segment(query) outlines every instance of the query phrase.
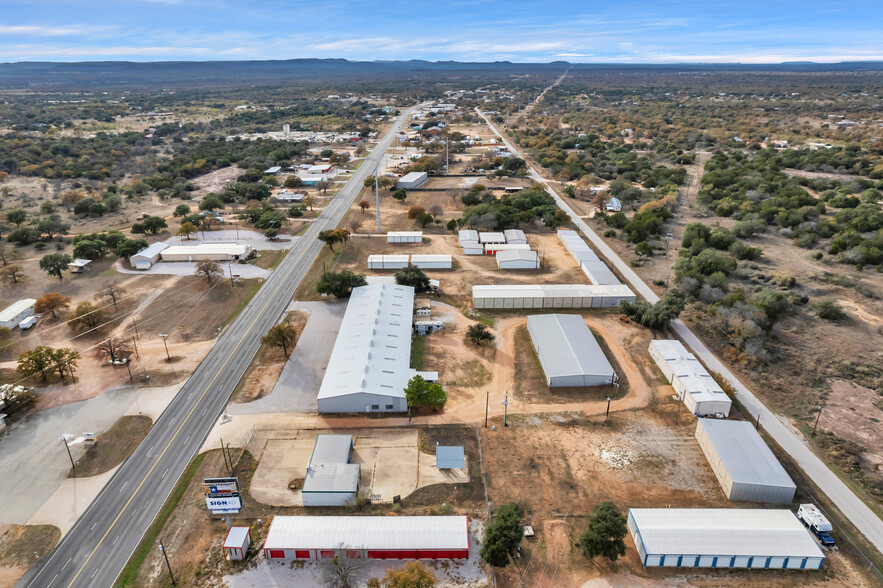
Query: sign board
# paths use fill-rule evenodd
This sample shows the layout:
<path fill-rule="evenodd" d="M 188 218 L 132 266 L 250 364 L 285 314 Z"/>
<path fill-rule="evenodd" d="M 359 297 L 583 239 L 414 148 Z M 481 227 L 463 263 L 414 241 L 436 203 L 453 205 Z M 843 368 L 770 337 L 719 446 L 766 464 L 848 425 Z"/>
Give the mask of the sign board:
<path fill-rule="evenodd" d="M 236 496 L 216 497 L 206 496 L 206 500 L 207 508 L 214 514 L 237 513 L 241 510 L 241 499 L 237 494 Z"/>
<path fill-rule="evenodd" d="M 219 497 L 223 497 L 239 494 L 238 478 L 234 477 L 228 477 L 224 478 L 205 478 L 203 484 L 203 491 L 206 496 Z"/>

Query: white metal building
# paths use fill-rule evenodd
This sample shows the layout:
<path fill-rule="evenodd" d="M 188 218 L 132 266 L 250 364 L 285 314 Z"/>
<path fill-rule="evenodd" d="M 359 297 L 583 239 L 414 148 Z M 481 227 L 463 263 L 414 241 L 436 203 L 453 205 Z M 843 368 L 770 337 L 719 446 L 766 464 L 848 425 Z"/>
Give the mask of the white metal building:
<path fill-rule="evenodd" d="M 416 189 L 428 180 L 428 176 L 427 172 L 410 172 L 398 180 L 396 184 L 396 188 L 411 189 Z"/>
<path fill-rule="evenodd" d="M 234 561 L 243 560 L 251 543 L 250 528 L 246 526 L 231 526 L 224 540 L 223 547 L 229 559 Z"/>
<path fill-rule="evenodd" d="M 400 269 L 405 268 L 409 262 L 410 256 L 406 254 L 397 254 L 395 255 L 369 255 L 368 260 L 368 265 L 369 269 L 381 270 Z"/>
<path fill-rule="evenodd" d="M 720 413 L 728 417 L 732 401 L 693 354 L 689 352 L 679 340 L 652 340 L 649 347 L 649 353 L 691 413 L 698 416 L 714 415 Z"/>
<path fill-rule="evenodd" d="M 568 251 L 572 255 L 579 266 L 593 284 L 600 285 L 617 285 L 622 283 L 610 269 L 574 230 L 557 230 L 557 235 Z"/>
<path fill-rule="evenodd" d="M 527 328 L 543 369 L 548 385 L 554 387 L 596 386 L 612 384 L 616 378 L 614 370 L 591 331 L 581 316 L 569 314 L 528 315 Z"/>
<path fill-rule="evenodd" d="M 491 243 L 483 245 L 485 254 L 490 255 L 495 255 L 501 251 L 531 251 L 530 245 L 526 244 L 510 244 L 504 243 L 500 244 L 494 243 Z"/>
<path fill-rule="evenodd" d="M 540 269 L 540 260 L 538 255 L 535 251 L 525 250 L 510 249 L 496 252 L 496 261 L 499 269 Z"/>
<path fill-rule="evenodd" d="M 34 315 L 34 311 L 35 299 L 21 299 L 0 311 L 0 326 L 11 329 L 16 327 L 25 319 Z"/>
<path fill-rule="evenodd" d="M 483 255 L 485 252 L 484 246 L 477 241 L 467 241 L 461 243 L 463 250 L 464 255 Z"/>
<path fill-rule="evenodd" d="M 159 260 L 161 253 L 170 246 L 163 242 L 156 242 L 129 257 L 130 263 L 135 269 L 142 270 L 148 269 Z"/>
<path fill-rule="evenodd" d="M 215 261 L 230 261 L 247 259 L 252 250 L 251 246 L 245 243 L 229 242 L 212 242 L 210 243 L 201 243 L 194 245 L 169 246 L 160 252 L 161 259 L 165 262 L 214 260 Z"/>
<path fill-rule="evenodd" d="M 350 463 L 350 454 L 353 447 L 353 436 L 346 434 L 324 434 L 317 437 L 301 492 L 304 506 L 345 506 L 356 499 L 359 488 L 360 472 L 360 464 Z"/>
<path fill-rule="evenodd" d="M 548 284 L 538 284 L 536 285 L 477 285 L 472 288 L 473 307 L 477 309 L 517 309 L 618 307 L 622 300 L 635 301 L 635 295 L 626 285 L 600 286 L 577 284 L 562 285 Z"/>
<path fill-rule="evenodd" d="M 504 231 L 504 235 L 507 243 L 512 244 L 527 244 L 527 239 L 523 231 L 519 229 L 509 229 Z"/>
<path fill-rule="evenodd" d="M 269 560 L 311 560 L 332 559 L 335 555 L 361 559 L 467 559 L 469 548 L 468 521 L 465 516 L 276 516 L 271 523 L 264 546 L 264 557 Z"/>
<path fill-rule="evenodd" d="M 505 244 L 506 242 L 505 234 L 502 232 L 479 232 L 479 243 L 484 245 L 489 244 Z"/>
<path fill-rule="evenodd" d="M 452 256 L 448 254 L 414 254 L 410 256 L 410 263 L 415 266 L 422 269 L 452 269 Z"/>
<path fill-rule="evenodd" d="M 786 504 L 792 502 L 796 487 L 794 483 L 750 422 L 707 419 L 699 418 L 695 436 L 727 497 L 731 500 Z"/>
<path fill-rule="evenodd" d="M 387 243 L 422 243 L 423 234 L 422 231 L 391 231 L 387 233 Z"/>
<path fill-rule="evenodd" d="M 648 508 L 644 509 L 629 509 L 627 524 L 644 567 L 726 568 L 821 570 L 825 556 L 810 533 L 790 510 L 742 509 L 694 509 Z"/>
<path fill-rule="evenodd" d="M 463 246 L 464 242 L 473 243 L 478 243 L 479 239 L 477 231 L 469 229 L 459 230 L 459 238 L 460 246 Z"/>
<path fill-rule="evenodd" d="M 92 264 L 92 260 L 86 259 L 77 258 L 67 265 L 71 273 L 81 273 L 90 270 Z"/>
<path fill-rule="evenodd" d="M 414 287 L 391 284 L 374 284 L 353 289 L 318 395 L 318 413 L 367 412 L 406 412 L 407 406 L 404 388 L 408 385 L 414 299 Z"/>

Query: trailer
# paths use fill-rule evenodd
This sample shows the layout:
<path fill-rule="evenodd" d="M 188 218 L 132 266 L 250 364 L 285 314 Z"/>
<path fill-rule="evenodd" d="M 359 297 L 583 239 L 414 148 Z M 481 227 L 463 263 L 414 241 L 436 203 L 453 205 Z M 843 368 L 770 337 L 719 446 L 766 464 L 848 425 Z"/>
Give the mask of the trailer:
<path fill-rule="evenodd" d="M 831 534 L 833 528 L 831 524 L 828 520 L 819 510 L 814 504 L 800 504 L 797 514 L 798 519 L 815 535 L 824 546 L 833 546 L 835 542 Z"/>

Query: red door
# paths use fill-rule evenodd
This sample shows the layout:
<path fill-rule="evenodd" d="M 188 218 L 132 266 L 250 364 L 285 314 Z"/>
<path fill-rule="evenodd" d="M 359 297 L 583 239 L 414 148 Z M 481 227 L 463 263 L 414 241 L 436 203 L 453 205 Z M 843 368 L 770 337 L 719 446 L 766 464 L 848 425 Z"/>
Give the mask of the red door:
<path fill-rule="evenodd" d="M 295 553 L 295 558 L 298 559 L 310 559 L 310 551 L 308 550 L 296 550 Z"/>
<path fill-rule="evenodd" d="M 273 549 L 269 550 L 269 555 L 270 559 L 284 559 L 285 555 L 285 554 L 284 550 L 271 550 Z"/>

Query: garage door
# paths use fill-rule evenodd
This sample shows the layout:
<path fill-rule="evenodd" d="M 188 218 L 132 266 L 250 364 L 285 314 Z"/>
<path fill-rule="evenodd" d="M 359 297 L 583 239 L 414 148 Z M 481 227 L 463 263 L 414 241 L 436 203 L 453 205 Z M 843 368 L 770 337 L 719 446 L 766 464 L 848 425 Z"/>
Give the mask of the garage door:
<path fill-rule="evenodd" d="M 308 550 L 296 550 L 295 553 L 295 558 L 298 559 L 310 559 L 310 551 Z"/>
<path fill-rule="evenodd" d="M 690 556 L 686 555 L 682 557 L 681 563 L 681 567 L 697 567 L 698 561 L 698 556 L 688 555 Z"/>
<path fill-rule="evenodd" d="M 657 555 L 647 555 L 645 566 L 657 566 L 661 565 L 661 556 Z"/>
<path fill-rule="evenodd" d="M 676 555 L 663 555 L 662 567 L 677 567 L 679 564 L 680 556 Z"/>
<path fill-rule="evenodd" d="M 269 550 L 269 558 L 272 559 L 284 559 L 285 555 L 285 554 L 284 550 Z"/>
<path fill-rule="evenodd" d="M 788 569 L 801 569 L 805 558 L 799 557 L 792 557 L 788 559 L 786 567 Z"/>

